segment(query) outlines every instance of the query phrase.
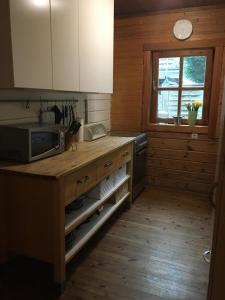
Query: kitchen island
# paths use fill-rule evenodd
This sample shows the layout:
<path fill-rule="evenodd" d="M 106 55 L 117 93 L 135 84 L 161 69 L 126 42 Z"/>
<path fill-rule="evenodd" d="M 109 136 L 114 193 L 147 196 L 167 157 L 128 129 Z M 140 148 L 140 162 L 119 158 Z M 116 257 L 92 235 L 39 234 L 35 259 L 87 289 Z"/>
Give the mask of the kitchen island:
<path fill-rule="evenodd" d="M 95 141 L 78 143 L 75 151 L 70 150 L 56 156 L 28 164 L 23 164 L 4 162 L 0 162 L 0 182 L 2 198 L 1 202 L 2 210 L 1 233 L 3 238 L 0 251 L 1 261 L 7 260 L 8 254 L 28 256 L 52 264 L 54 268 L 54 281 L 61 285 L 66 281 L 66 265 L 82 248 L 86 243 L 122 204 L 126 201 L 131 205 L 132 183 L 133 149 L 133 138 L 117 137 L 106 137 Z M 82 207 L 73 211 L 69 215 L 65 212 L 82 195 L 87 195 L 95 193 L 95 197 L 87 197 Z M 67 237 L 73 233 L 75 237 L 70 247 L 66 247 Z"/>

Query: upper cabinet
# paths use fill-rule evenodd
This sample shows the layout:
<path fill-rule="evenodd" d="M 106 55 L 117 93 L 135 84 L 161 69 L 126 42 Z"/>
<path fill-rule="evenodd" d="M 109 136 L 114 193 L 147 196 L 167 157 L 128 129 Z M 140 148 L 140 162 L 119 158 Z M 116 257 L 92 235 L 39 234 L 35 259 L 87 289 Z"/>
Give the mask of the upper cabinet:
<path fill-rule="evenodd" d="M 50 5 L 48 0 L 44 0 L 40 1 L 36 0 L 1 0 L 0 9 L 0 28 L 1 42 L 0 57 L 1 67 L 0 86 L 3 88 L 7 88 L 14 87 L 23 88 L 52 89 L 52 72 L 51 49 Z M 4 71 L 6 76 L 4 79 Z"/>
<path fill-rule="evenodd" d="M 87 92 L 112 93 L 113 89 L 113 59 L 114 13 L 114 1 L 110 0 L 79 0 L 79 44 L 80 66 L 80 90 Z"/>
<path fill-rule="evenodd" d="M 0 0 L 0 34 L 1 38 L 0 57 L 1 70 L 0 75 L 0 88 L 22 88 L 49 89 L 67 91 L 107 93 L 112 93 L 113 89 L 113 39 L 114 17 L 114 0 Z"/>
<path fill-rule="evenodd" d="M 114 0 L 51 0 L 52 40 L 53 74 L 53 89 L 60 90 L 103 93 L 113 93 L 113 55 L 114 23 Z"/>
<path fill-rule="evenodd" d="M 53 70 L 53 89 L 59 90 L 78 91 L 80 90 L 79 79 L 79 29 L 79 5 L 79 0 L 51 0 L 52 40 L 52 48 Z"/>

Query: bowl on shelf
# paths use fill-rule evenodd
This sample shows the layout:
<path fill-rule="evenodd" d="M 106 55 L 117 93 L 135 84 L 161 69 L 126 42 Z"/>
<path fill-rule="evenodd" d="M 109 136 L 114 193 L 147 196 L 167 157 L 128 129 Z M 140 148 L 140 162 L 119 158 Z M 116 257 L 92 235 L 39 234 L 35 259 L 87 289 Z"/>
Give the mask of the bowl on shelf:
<path fill-rule="evenodd" d="M 68 214 L 75 210 L 78 210 L 83 207 L 86 197 L 85 195 L 84 195 L 80 197 L 75 200 L 66 207 L 66 213 Z"/>

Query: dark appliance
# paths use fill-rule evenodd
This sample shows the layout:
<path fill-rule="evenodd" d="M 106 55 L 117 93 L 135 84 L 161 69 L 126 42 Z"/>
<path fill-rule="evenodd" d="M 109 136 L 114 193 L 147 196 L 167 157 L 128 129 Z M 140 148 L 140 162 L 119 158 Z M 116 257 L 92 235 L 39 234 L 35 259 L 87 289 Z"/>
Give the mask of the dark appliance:
<path fill-rule="evenodd" d="M 146 175 L 147 159 L 147 151 L 148 141 L 146 133 L 134 132 L 112 131 L 109 135 L 116 136 L 129 137 L 133 137 L 135 138 L 134 143 L 134 148 L 133 169 L 133 200 L 137 198 L 137 197 L 143 190 L 146 184 L 145 179 Z"/>
<path fill-rule="evenodd" d="M 64 152 L 64 133 L 57 126 L 43 125 L 37 124 L 28 124 L 6 125 L 0 125 L 0 159 L 14 160 L 24 162 L 31 162 L 58 154 Z"/>

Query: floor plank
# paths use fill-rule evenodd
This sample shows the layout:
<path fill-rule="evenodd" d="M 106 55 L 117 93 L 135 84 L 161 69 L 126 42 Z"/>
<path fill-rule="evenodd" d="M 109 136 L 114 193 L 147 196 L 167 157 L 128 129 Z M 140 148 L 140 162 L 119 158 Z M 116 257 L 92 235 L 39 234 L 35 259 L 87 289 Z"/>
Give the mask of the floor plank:
<path fill-rule="evenodd" d="M 117 219 L 104 236 L 81 264 L 73 270 L 72 275 L 68 283 L 67 292 L 62 296 L 62 300 L 68 300 L 70 296 L 74 299 L 101 299 L 160 300 L 175 299 L 196 300 L 206 300 L 209 266 L 203 261 L 202 254 L 206 249 L 210 248 L 212 223 L 211 218 L 212 212 L 207 199 L 190 194 L 170 191 L 163 191 L 155 188 L 146 191 L 136 200 L 131 210 L 127 210 Z"/>
<path fill-rule="evenodd" d="M 207 199 L 190 193 L 184 193 L 153 188 L 144 191 L 135 202 L 131 209 L 124 209 L 117 213 L 92 241 L 88 245 L 68 266 L 68 278 L 65 291 L 60 297 L 56 295 L 49 282 L 52 276 L 50 269 L 33 262 L 17 262 L 11 265 L 7 272 L 0 272 L 0 298 L 6 300 L 30 299 L 37 300 L 126 300 L 205 300 L 207 291 L 209 267 L 203 260 L 202 254 L 205 250 L 210 248 L 212 232 L 212 211 Z"/>

